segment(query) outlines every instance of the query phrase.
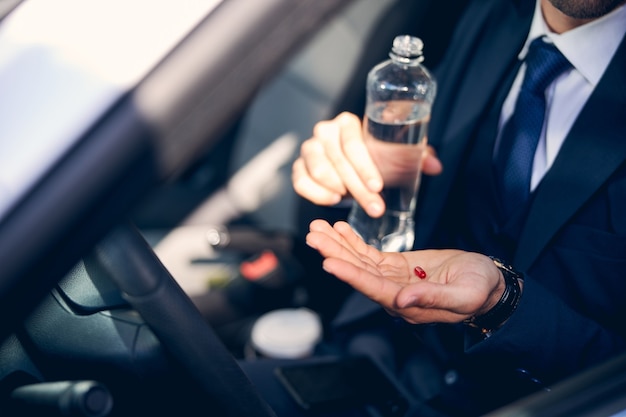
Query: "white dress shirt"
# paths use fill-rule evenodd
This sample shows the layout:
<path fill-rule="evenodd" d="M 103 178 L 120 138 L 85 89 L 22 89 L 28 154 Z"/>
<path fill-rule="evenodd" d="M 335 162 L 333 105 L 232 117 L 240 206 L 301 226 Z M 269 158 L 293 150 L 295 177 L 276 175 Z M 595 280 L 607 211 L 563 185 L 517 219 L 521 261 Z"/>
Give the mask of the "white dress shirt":
<path fill-rule="evenodd" d="M 547 111 L 543 129 L 535 156 L 531 181 L 531 190 L 534 190 L 554 161 L 572 125 L 599 81 L 616 51 L 626 31 L 626 5 L 621 6 L 606 16 L 561 34 L 557 34 L 549 30 L 541 12 L 540 0 L 537 0 L 535 11 L 528 37 L 524 46 L 518 57 L 522 61 L 525 57 L 530 43 L 537 37 L 546 36 L 546 41 L 553 42 L 572 65 L 572 69 L 559 76 L 548 88 L 546 93 Z M 500 118 L 500 131 L 513 112 L 518 93 L 523 79 L 525 65 L 522 65 L 503 106 Z"/>

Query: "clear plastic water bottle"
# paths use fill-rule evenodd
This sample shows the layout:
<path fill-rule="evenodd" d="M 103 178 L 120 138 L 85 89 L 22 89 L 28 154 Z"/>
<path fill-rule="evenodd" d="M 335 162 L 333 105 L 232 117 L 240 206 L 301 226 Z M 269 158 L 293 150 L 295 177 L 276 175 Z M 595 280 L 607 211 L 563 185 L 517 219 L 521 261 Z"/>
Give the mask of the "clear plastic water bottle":
<path fill-rule="evenodd" d="M 394 252 L 412 249 L 415 237 L 414 226 L 414 216 L 416 201 L 421 175 L 421 159 L 426 146 L 426 136 L 432 104 L 436 94 L 436 83 L 433 77 L 421 63 L 423 59 L 423 43 L 419 38 L 405 35 L 395 37 L 389 59 L 377 65 L 369 72 L 367 80 L 367 99 L 365 112 L 364 131 L 365 142 L 372 157 L 382 171 L 391 172 L 381 193 L 387 209 L 381 218 L 372 218 L 355 202 L 347 220 L 354 230 L 369 244 L 383 251 Z"/>

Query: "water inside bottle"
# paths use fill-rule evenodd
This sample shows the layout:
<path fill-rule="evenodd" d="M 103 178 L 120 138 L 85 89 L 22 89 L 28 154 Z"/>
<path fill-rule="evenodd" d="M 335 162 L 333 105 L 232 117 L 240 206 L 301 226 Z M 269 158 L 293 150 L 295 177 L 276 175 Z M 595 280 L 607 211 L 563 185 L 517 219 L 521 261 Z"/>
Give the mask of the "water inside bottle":
<path fill-rule="evenodd" d="M 381 193 L 386 205 L 386 213 L 379 219 L 370 218 L 356 203 L 348 219 L 354 230 L 368 243 L 384 251 L 399 251 L 411 249 L 414 241 L 414 224 L 413 217 L 421 173 L 421 157 L 426 141 L 426 135 L 430 112 L 430 104 L 420 101 L 399 100 L 371 104 L 368 108 L 365 124 L 366 142 L 373 158 L 387 180 L 384 188 Z"/>

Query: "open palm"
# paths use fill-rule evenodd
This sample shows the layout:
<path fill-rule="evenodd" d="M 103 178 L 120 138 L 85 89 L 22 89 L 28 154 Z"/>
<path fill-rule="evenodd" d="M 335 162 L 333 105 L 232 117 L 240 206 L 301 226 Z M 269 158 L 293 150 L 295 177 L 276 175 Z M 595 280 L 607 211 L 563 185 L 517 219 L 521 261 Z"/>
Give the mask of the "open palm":
<path fill-rule="evenodd" d="M 385 308 L 389 313 L 403 318 L 410 323 L 459 322 L 489 309 L 498 299 L 501 292 L 500 273 L 489 258 L 479 254 L 455 250 L 430 250 L 396 253 L 379 251 L 361 240 L 345 222 L 338 222 L 333 226 L 322 220 L 316 220 L 311 223 L 306 242 L 324 257 L 323 266 L 325 270 L 348 284 Z M 412 271 L 416 265 L 423 268 L 427 275 L 423 280 Z"/>

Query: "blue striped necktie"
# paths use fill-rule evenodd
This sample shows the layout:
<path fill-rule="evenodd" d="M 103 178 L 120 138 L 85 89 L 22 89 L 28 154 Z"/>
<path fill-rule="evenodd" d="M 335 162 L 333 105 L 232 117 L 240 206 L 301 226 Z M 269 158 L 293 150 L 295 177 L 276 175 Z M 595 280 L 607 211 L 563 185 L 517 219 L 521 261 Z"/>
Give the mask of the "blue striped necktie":
<path fill-rule="evenodd" d="M 546 105 L 545 92 L 547 87 L 570 66 L 569 62 L 553 44 L 544 42 L 541 38 L 537 38 L 531 43 L 525 60 L 526 68 L 522 85 L 515 106 L 514 113 L 506 123 L 503 129 L 499 147 L 494 163 L 495 169 L 496 181 L 506 216 L 513 214 L 518 208 L 525 205 L 530 193 L 530 184 L 534 157 L 543 128 L 546 111 Z"/>

